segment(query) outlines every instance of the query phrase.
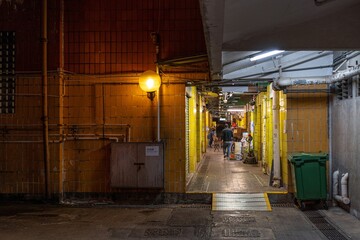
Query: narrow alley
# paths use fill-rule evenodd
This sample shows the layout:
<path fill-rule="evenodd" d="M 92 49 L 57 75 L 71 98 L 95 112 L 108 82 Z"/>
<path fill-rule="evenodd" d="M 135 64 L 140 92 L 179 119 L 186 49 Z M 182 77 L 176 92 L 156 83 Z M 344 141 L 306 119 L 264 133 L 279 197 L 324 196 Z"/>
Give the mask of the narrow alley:
<path fill-rule="evenodd" d="M 262 172 L 260 163 L 252 164 L 247 164 L 243 161 L 235 160 L 230 160 L 224 159 L 222 149 L 214 151 L 213 148 L 208 148 L 206 154 L 201 163 L 198 170 L 194 175 L 191 182 L 189 184 L 187 191 L 190 192 L 226 193 L 236 192 L 247 193 L 281 192 L 286 192 L 286 190 L 282 188 L 277 188 L 270 186 L 269 181 L 270 177 Z"/>

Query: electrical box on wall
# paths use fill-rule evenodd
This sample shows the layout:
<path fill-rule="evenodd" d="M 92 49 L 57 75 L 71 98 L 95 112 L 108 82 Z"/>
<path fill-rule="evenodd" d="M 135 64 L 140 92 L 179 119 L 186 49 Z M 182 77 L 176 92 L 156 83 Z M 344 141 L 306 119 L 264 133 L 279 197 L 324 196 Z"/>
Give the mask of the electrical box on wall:
<path fill-rule="evenodd" d="M 164 188 L 163 145 L 163 143 L 134 143 L 127 142 L 123 143 L 111 143 L 111 162 L 110 167 L 111 187 L 128 188 Z"/>

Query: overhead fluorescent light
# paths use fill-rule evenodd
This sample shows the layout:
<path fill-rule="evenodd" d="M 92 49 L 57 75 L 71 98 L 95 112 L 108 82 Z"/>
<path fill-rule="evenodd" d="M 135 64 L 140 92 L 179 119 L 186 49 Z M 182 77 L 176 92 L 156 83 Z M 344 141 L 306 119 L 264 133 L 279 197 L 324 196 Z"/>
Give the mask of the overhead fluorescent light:
<path fill-rule="evenodd" d="M 230 112 L 241 112 L 245 111 L 244 108 L 231 108 L 226 111 Z"/>
<path fill-rule="evenodd" d="M 258 55 L 251 58 L 250 57 L 250 61 L 254 61 L 268 57 L 276 55 L 280 53 L 284 52 L 284 50 L 274 50 L 272 51 L 271 51 L 264 53 Z"/>

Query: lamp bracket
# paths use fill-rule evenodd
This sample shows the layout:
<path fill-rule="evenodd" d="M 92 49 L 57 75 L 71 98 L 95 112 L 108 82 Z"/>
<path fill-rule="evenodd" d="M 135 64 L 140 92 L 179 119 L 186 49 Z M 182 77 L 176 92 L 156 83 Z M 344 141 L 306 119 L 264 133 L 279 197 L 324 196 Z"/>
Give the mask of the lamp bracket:
<path fill-rule="evenodd" d="M 156 94 L 155 90 L 154 92 L 147 92 L 147 96 L 151 101 L 155 98 Z"/>

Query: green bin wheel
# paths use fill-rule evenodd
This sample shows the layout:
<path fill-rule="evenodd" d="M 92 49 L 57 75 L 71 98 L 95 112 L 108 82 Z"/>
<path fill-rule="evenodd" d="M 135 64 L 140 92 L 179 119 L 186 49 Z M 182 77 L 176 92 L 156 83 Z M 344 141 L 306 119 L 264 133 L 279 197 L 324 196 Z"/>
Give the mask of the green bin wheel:
<path fill-rule="evenodd" d="M 302 211 L 304 211 L 306 209 L 306 205 L 305 202 L 302 201 L 297 199 L 298 198 L 294 198 L 294 204 Z"/>
<path fill-rule="evenodd" d="M 299 207 L 299 204 L 297 199 L 295 198 L 293 198 L 293 202 L 296 207 Z"/>

